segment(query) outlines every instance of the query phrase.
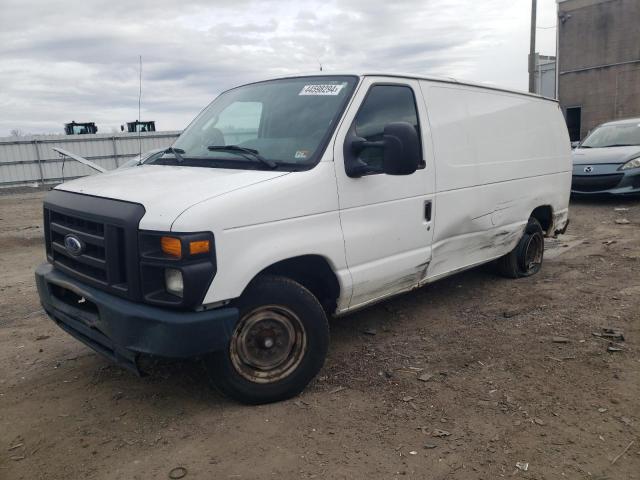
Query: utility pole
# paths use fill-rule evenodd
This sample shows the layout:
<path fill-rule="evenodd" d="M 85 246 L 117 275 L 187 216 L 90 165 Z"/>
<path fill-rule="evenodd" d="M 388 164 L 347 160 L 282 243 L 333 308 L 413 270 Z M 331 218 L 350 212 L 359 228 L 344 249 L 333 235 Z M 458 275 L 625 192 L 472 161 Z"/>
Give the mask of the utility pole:
<path fill-rule="evenodd" d="M 529 60 L 529 92 L 534 94 L 535 88 L 535 84 L 534 80 L 535 72 L 535 55 L 536 33 L 536 24 L 537 4 L 537 0 L 532 0 L 531 19 L 530 47 Z"/>

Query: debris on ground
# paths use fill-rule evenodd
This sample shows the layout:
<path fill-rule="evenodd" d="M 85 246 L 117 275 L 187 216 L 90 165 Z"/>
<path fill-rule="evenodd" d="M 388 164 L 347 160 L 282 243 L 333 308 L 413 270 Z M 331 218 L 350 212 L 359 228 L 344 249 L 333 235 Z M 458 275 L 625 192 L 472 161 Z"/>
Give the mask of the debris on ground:
<path fill-rule="evenodd" d="M 51 337 L 48 335 L 38 335 L 35 340 L 38 341 L 49 339 Z"/>
<path fill-rule="evenodd" d="M 438 429 L 434 429 L 432 433 L 432 436 L 438 438 L 446 437 L 451 435 L 451 433 L 445 430 Z"/>
<path fill-rule="evenodd" d="M 617 224 L 624 225 L 632 223 L 627 219 L 625 218 L 618 218 L 620 219 L 616 219 L 615 222 Z"/>
<path fill-rule="evenodd" d="M 608 347 L 607 350 L 609 352 L 621 352 L 624 350 L 623 347 L 612 342 Z"/>
<path fill-rule="evenodd" d="M 615 209 L 614 207 L 614 211 L 619 212 L 626 212 L 630 210 L 629 208 L 620 207 L 616 207 Z"/>
<path fill-rule="evenodd" d="M 534 423 L 535 423 L 540 426 L 544 426 L 545 424 L 545 423 L 542 419 L 538 418 L 535 418 L 533 419 Z"/>
<path fill-rule="evenodd" d="M 377 330 L 373 328 L 371 328 L 363 330 L 363 333 L 369 335 L 373 336 L 377 335 Z"/>
<path fill-rule="evenodd" d="M 552 342 L 555 343 L 568 343 L 569 341 L 569 339 L 565 337 L 557 336 L 556 336 L 552 338 Z"/>
<path fill-rule="evenodd" d="M 629 426 L 631 426 L 632 422 L 628 417 L 622 416 L 621 418 L 620 416 L 620 421 L 626 425 Z"/>
<path fill-rule="evenodd" d="M 616 461 L 624 455 L 630 448 L 634 443 L 634 441 L 631 441 L 626 447 L 623 451 L 614 458 L 611 463 L 612 465 L 616 463 Z"/>
<path fill-rule="evenodd" d="M 424 448 L 427 449 L 433 449 L 437 448 L 437 445 L 435 444 L 428 443 L 424 445 Z"/>
<path fill-rule="evenodd" d="M 560 358 L 548 355 L 545 357 L 553 361 L 562 362 L 566 360 L 574 360 L 577 358 L 574 356 L 567 356 Z"/>
<path fill-rule="evenodd" d="M 624 341 L 625 340 L 623 331 L 613 328 L 609 328 L 607 327 L 602 329 L 603 331 L 600 336 L 611 339 L 612 340 Z"/>
<path fill-rule="evenodd" d="M 425 373 L 417 377 L 419 381 L 426 382 L 433 378 L 433 374 Z"/>
<path fill-rule="evenodd" d="M 178 480 L 184 478 L 187 474 L 187 469 L 184 467 L 174 467 L 169 473 L 168 477 L 172 480 Z"/>
<path fill-rule="evenodd" d="M 516 462 L 515 467 L 516 465 L 516 468 L 522 471 L 528 471 L 529 465 L 527 462 Z"/>
<path fill-rule="evenodd" d="M 617 241 L 615 240 L 609 240 L 601 242 L 606 246 L 607 246 L 617 243 Z"/>
<path fill-rule="evenodd" d="M 329 392 L 331 394 L 335 394 L 347 389 L 343 386 L 339 386 Z"/>

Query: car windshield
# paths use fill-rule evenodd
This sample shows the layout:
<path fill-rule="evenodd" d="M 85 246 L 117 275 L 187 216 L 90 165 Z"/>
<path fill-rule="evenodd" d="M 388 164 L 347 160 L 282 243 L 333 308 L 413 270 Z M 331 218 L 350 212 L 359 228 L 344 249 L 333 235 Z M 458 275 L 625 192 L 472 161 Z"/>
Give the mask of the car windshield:
<path fill-rule="evenodd" d="M 283 169 L 293 170 L 307 168 L 317 162 L 331 136 L 357 81 L 357 77 L 313 76 L 269 81 L 242 86 L 223 93 L 204 109 L 179 137 L 173 146 L 179 153 L 180 159 L 170 151 L 152 162 L 158 164 L 174 164 L 178 162 L 185 165 L 222 168 Z"/>
<path fill-rule="evenodd" d="M 606 125 L 596 128 L 584 141 L 580 146 L 583 148 L 600 148 L 621 146 L 640 145 L 640 121 L 637 123 L 633 123 L 613 125 Z"/>

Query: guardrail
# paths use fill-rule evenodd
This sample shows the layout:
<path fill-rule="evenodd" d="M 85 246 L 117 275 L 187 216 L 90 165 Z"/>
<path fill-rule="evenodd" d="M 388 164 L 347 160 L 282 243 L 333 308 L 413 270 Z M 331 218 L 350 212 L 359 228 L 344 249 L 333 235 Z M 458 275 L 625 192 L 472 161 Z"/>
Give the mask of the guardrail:
<path fill-rule="evenodd" d="M 72 136 L 58 135 L 47 135 L 23 137 L 12 137 L 0 138 L 0 188 L 39 184 L 54 183 L 97 173 L 90 168 L 72 160 L 65 160 L 51 148 L 56 147 L 71 151 L 109 170 L 116 168 L 142 152 L 170 146 L 180 133 L 179 131 L 165 132 L 119 133 L 109 134 L 92 134 Z"/>

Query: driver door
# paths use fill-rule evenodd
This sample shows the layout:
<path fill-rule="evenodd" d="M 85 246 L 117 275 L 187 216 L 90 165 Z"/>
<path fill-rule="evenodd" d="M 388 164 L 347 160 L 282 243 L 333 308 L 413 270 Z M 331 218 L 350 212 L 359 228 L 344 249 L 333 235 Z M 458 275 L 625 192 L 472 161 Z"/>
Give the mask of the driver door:
<path fill-rule="evenodd" d="M 376 77 L 365 77 L 355 95 L 354 100 L 338 132 L 334 146 L 334 156 L 339 198 L 340 217 L 344 236 L 347 263 L 352 279 L 353 288 L 349 310 L 377 300 L 415 287 L 425 278 L 431 255 L 431 243 L 433 231 L 435 174 L 428 122 L 419 84 L 416 80 Z M 386 125 L 394 122 L 409 122 L 418 130 L 424 160 L 418 170 L 409 175 L 368 174 L 357 178 L 349 177 L 345 170 L 345 144 L 353 133 L 370 141 L 379 141 Z M 360 160 L 377 168 L 381 160 L 382 151 L 366 148 L 357 154 Z"/>

